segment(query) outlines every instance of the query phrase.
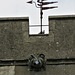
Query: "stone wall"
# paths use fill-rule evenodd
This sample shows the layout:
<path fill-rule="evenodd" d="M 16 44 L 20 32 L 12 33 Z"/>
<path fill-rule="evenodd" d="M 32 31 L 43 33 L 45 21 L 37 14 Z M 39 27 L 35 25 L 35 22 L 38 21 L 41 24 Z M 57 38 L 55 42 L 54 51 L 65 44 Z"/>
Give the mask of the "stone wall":
<path fill-rule="evenodd" d="M 15 66 L 0 66 L 0 75 L 15 75 Z"/>
<path fill-rule="evenodd" d="M 23 40 L 24 42 L 23 38 L 27 38 L 28 35 L 27 32 L 28 34 L 28 28 L 27 28 L 29 24 L 29 19 L 27 18 L 19 18 L 21 17 L 17 18 L 16 17 L 14 18 L 0 18 L 0 59 L 15 59 L 23 57 L 22 54 L 23 50 L 24 52 L 24 47 Z M 22 35 L 25 34 L 23 33 L 27 34 L 27 36 Z"/>
<path fill-rule="evenodd" d="M 65 15 L 61 16 L 50 16 L 49 19 L 49 33 L 48 35 L 44 34 L 45 35 L 38 35 L 40 34 L 36 35 L 30 35 L 27 40 L 26 40 L 24 44 L 25 44 L 26 47 L 24 48 L 26 52 L 25 53 L 26 57 L 29 55 L 35 53 L 33 54 L 39 53 L 43 53 L 45 54 L 47 59 L 54 59 L 59 58 L 57 59 L 66 58 L 74 58 L 75 56 L 75 39 L 74 41 L 75 35 L 75 16 L 73 15 Z"/>
<path fill-rule="evenodd" d="M 49 65 L 51 66 L 47 65 L 46 67 L 46 71 L 41 71 L 37 72 L 33 71 L 28 71 L 28 67 L 26 66 L 6 66 L 0 67 L 0 75 L 75 75 L 75 65 Z"/>
<path fill-rule="evenodd" d="M 15 18 L 1 18 L 0 21 L 0 57 L 1 55 L 0 59 L 24 59 L 28 58 L 30 54 L 33 54 L 44 53 L 47 59 L 52 59 L 59 58 L 57 59 L 64 58 L 74 58 L 75 56 L 75 38 L 74 40 L 75 36 L 75 17 L 74 15 L 70 15 L 68 16 L 50 16 L 49 19 L 49 34 L 45 34 L 29 35 L 29 19 L 27 18 L 21 18 L 23 17 Z"/>
<path fill-rule="evenodd" d="M 64 16 L 53 16 L 49 17 L 50 31 L 50 32 L 54 34 L 54 42 L 51 42 L 56 45 L 53 45 L 54 47 L 53 51 L 54 50 L 55 51 L 54 54 L 57 58 L 75 58 L 75 54 L 74 56 L 75 52 L 75 39 L 74 41 L 75 35 L 75 16 L 73 15 L 68 15 Z"/>
<path fill-rule="evenodd" d="M 28 68 L 23 66 L 16 66 L 15 75 L 75 75 L 75 65 L 47 65 L 46 67 L 46 71 L 41 71 L 37 72 L 33 71 L 28 71 Z"/>
<path fill-rule="evenodd" d="M 74 15 L 70 15 L 68 16 L 50 16 L 49 19 L 49 34 L 43 34 L 33 35 L 29 35 L 29 19 L 27 18 L 20 18 L 22 17 L 16 18 L 1 18 L 0 21 L 0 60 L 17 60 L 15 59 L 20 60 L 25 59 L 29 57 L 31 53 L 32 54 L 44 53 L 47 59 L 52 59 L 52 60 L 55 59 L 55 60 L 58 59 L 58 60 L 53 62 L 51 61 L 51 64 L 54 64 L 52 65 L 46 65 L 46 71 L 34 72 L 36 71 L 30 71 L 28 70 L 28 66 L 19 66 L 19 65 L 17 66 L 13 65 L 13 62 L 10 66 L 10 63 L 9 66 L 0 66 L 0 75 L 26 75 L 24 74 L 29 75 L 51 75 L 49 74 L 54 75 L 75 75 L 75 70 L 74 72 L 75 66 L 75 59 L 72 58 L 75 58 L 75 38 L 74 40 L 75 36 L 75 17 Z M 68 61 L 65 59 L 69 59 L 69 61 Z M 65 61 L 66 65 L 62 63 L 64 63 Z M 58 61 L 59 59 L 61 61 Z M 62 58 L 62 62 L 61 60 Z"/>

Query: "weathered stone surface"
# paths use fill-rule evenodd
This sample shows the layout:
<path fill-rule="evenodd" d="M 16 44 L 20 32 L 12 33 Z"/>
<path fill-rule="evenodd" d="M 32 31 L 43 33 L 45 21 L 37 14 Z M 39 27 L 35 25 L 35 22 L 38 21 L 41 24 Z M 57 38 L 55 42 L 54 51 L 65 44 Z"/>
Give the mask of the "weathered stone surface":
<path fill-rule="evenodd" d="M 73 53 L 74 53 L 75 47 L 73 46 L 75 46 L 74 42 L 75 42 L 74 40 L 75 36 L 75 24 L 74 26 L 75 22 L 75 16 L 74 15 L 70 15 L 68 16 L 59 16 L 53 17 L 55 16 L 50 17 L 51 21 L 50 19 L 50 26 L 53 25 L 54 26 L 55 25 L 53 32 L 54 32 L 54 42 L 56 43 L 56 47 L 57 53 L 56 54 L 58 55 L 55 55 L 59 58 L 74 58 L 75 57 Z M 52 21 L 56 22 L 52 24 Z"/>
<path fill-rule="evenodd" d="M 25 30 L 22 28 L 25 28 L 28 34 L 27 24 L 30 23 L 28 21 L 30 20 L 27 18 L 3 18 L 1 19 L 0 20 L 0 59 L 18 59 L 16 58 L 20 59 L 22 56 L 22 54 L 24 50 L 24 46 L 23 41 L 25 40 L 22 40 L 26 37 L 23 37 L 23 33 L 25 33 Z"/>
<path fill-rule="evenodd" d="M 42 53 L 44 53 L 48 59 L 51 58 L 51 59 L 54 58 L 74 58 L 75 56 L 75 24 L 74 26 L 75 22 L 75 17 L 74 15 L 71 15 L 67 16 L 50 16 L 49 19 L 49 34 L 47 35 L 43 34 L 45 35 L 29 35 L 29 22 L 28 18 L 8 18 L 0 19 L 0 57 L 1 55 L 0 59 L 24 59 L 29 58 L 27 57 L 31 54 Z"/>
<path fill-rule="evenodd" d="M 29 71 L 29 70 L 28 66 L 6 66 L 0 67 L 0 75 L 74 75 L 75 73 L 75 65 L 47 65 L 46 67 L 46 71 L 41 71 L 37 72 L 33 71 Z"/>
<path fill-rule="evenodd" d="M 23 66 L 16 66 L 15 73 L 15 75 L 74 75 L 75 73 L 75 65 L 47 65 L 46 67 L 46 71 L 41 71 L 37 72 L 33 71 L 29 71 L 27 67 Z"/>
<path fill-rule="evenodd" d="M 49 34 L 48 36 L 44 35 L 45 36 L 39 35 L 41 36 L 37 35 L 39 36 L 29 36 L 27 40 L 28 42 L 25 43 L 25 47 L 26 45 L 25 49 L 27 50 L 25 54 L 27 58 L 27 54 L 30 54 L 28 55 L 35 53 L 35 54 L 38 53 L 44 53 L 46 56 L 46 58 L 73 58 L 75 57 L 74 53 L 75 53 L 74 49 L 75 51 L 75 46 L 74 48 L 75 44 L 75 39 L 74 41 L 75 35 L 75 24 L 74 26 L 75 22 L 75 17 L 74 15 L 71 15 L 67 16 L 50 16 L 49 19 Z"/>
<path fill-rule="evenodd" d="M 15 75 L 15 66 L 1 66 L 0 69 L 0 75 Z"/>
<path fill-rule="evenodd" d="M 0 18 L 0 59 L 8 60 L 9 59 L 21 59 L 19 60 L 24 59 L 28 58 L 31 54 L 33 54 L 41 53 L 45 54 L 46 58 L 49 59 L 49 58 L 54 59 L 75 58 L 75 17 L 74 15 L 70 15 L 68 16 L 50 16 L 49 19 L 49 34 L 47 35 L 29 35 L 29 22 L 28 18 Z M 34 72 L 34 71 L 32 72 L 28 71 L 28 67 L 26 66 L 0 66 L 0 75 L 75 75 L 75 65 L 73 64 L 69 65 L 47 65 L 46 67 L 46 71 Z"/>

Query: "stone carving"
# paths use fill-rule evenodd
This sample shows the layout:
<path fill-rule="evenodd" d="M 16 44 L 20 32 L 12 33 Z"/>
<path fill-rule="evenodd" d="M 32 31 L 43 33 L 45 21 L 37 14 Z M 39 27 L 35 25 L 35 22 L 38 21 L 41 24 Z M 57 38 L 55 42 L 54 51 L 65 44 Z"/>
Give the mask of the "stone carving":
<path fill-rule="evenodd" d="M 29 70 L 31 71 L 35 70 L 34 71 L 46 70 L 46 62 L 45 55 L 43 54 L 38 54 L 37 56 L 35 55 L 30 55 L 29 59 L 28 60 Z"/>

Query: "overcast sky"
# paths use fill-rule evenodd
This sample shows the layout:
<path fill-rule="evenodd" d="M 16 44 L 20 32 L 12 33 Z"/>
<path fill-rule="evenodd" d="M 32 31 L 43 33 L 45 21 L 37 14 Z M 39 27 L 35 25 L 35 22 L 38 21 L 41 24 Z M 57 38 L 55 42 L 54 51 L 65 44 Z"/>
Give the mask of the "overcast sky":
<path fill-rule="evenodd" d="M 29 4 L 25 2 L 28 2 L 30 0 L 0 0 L 0 17 L 29 17 L 29 24 L 32 25 L 36 24 L 40 24 L 40 12 L 39 8 L 36 8 L 34 4 Z M 46 0 L 49 1 L 57 1 L 59 2 L 55 4 L 51 4 L 48 6 L 58 6 L 58 8 L 53 9 L 49 10 L 45 10 L 44 13 L 43 25 L 44 24 L 48 24 L 48 16 L 53 15 L 72 15 L 73 14 L 74 16 L 75 12 L 75 0 Z M 38 0 L 33 0 L 36 1 Z"/>

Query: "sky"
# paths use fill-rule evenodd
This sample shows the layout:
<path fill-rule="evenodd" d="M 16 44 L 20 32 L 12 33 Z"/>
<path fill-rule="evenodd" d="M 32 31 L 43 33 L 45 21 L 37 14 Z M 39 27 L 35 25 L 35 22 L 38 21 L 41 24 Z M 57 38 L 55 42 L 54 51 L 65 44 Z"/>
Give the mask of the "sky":
<path fill-rule="evenodd" d="M 39 25 L 40 23 L 40 9 L 35 7 L 35 5 L 33 4 L 26 3 L 31 0 L 0 0 L 0 17 L 29 17 L 29 24 L 32 25 L 37 25 L 35 24 Z M 58 3 L 52 4 L 47 5 L 50 6 L 58 6 L 58 8 L 46 10 L 43 11 L 43 23 L 44 25 L 48 25 L 48 16 L 57 15 L 74 15 L 75 13 L 75 0 L 46 0 L 50 2 L 51 1 L 58 1 Z M 34 0 L 35 2 L 38 0 Z"/>

